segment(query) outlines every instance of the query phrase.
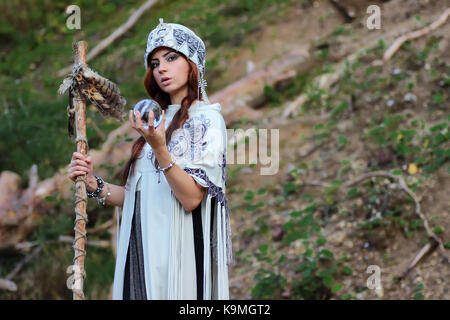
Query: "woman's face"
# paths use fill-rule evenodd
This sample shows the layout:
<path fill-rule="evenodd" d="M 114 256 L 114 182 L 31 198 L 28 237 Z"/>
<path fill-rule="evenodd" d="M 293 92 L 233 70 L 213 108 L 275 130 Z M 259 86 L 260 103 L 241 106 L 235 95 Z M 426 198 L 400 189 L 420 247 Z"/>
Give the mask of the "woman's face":
<path fill-rule="evenodd" d="M 153 52 L 150 58 L 149 66 L 152 70 L 154 78 L 160 88 L 172 97 L 181 95 L 183 96 L 187 94 L 187 85 L 189 69 L 189 65 L 186 59 L 183 55 L 169 48 L 164 47 L 160 47 Z"/>

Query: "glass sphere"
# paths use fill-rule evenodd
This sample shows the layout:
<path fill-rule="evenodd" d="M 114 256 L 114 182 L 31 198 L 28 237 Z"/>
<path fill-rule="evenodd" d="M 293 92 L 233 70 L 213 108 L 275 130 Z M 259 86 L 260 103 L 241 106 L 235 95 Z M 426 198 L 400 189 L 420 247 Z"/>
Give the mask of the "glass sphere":
<path fill-rule="evenodd" d="M 134 106 L 133 114 L 133 118 L 135 122 L 136 120 L 136 112 L 138 111 L 140 112 L 141 120 L 145 122 L 144 128 L 147 129 L 149 128 L 148 123 L 150 110 L 152 110 L 154 114 L 153 124 L 155 129 L 158 127 L 162 120 L 162 109 L 159 104 L 155 101 L 151 99 L 144 99 L 140 101 Z"/>

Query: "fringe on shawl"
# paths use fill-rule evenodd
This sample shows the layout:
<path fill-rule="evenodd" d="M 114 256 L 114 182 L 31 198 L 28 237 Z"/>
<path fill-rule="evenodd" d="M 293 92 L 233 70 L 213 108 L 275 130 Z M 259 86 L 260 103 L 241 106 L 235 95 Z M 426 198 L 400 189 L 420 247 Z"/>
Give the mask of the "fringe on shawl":
<path fill-rule="evenodd" d="M 226 249 L 227 265 L 232 265 L 235 263 L 233 255 L 232 246 L 232 233 L 231 229 L 230 220 L 229 209 L 226 195 L 224 190 L 220 187 L 211 182 L 207 175 L 205 170 L 200 168 L 191 168 L 187 167 L 183 170 L 193 176 L 201 179 L 206 182 L 208 190 L 207 189 L 208 194 L 212 197 L 216 197 L 218 202 L 223 207 L 220 211 L 221 215 L 221 224 L 223 220 L 225 225 L 225 230 L 221 230 L 221 234 L 225 236 Z M 218 243 L 216 238 L 211 244 L 215 244 Z M 215 257 L 216 262 L 218 257 Z"/>
<path fill-rule="evenodd" d="M 229 299 L 229 289 L 226 247 L 226 241 L 227 227 L 224 221 L 226 218 L 226 213 L 225 206 L 218 201 L 216 202 L 214 219 L 213 232 L 210 231 L 211 224 L 210 215 L 212 195 L 208 192 L 205 205 L 202 209 L 206 211 L 202 218 L 204 217 L 203 225 L 204 245 L 203 296 L 205 300 L 214 299 L 225 300 Z M 174 300 L 185 299 L 182 295 L 182 278 L 181 253 L 182 247 L 181 235 L 186 231 L 184 222 L 187 213 L 172 193 L 174 203 L 171 214 L 172 224 L 169 263 L 169 278 L 168 299 Z M 216 262 L 211 266 L 213 261 Z M 214 235 L 211 237 L 206 235 Z"/>

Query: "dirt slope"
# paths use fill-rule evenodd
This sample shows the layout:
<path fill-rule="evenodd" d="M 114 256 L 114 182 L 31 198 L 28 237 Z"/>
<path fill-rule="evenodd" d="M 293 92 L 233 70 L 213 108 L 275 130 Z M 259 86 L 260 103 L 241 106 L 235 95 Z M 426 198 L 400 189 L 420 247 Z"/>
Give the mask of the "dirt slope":
<path fill-rule="evenodd" d="M 356 172 L 365 173 L 372 154 L 361 138 L 362 132 L 354 123 L 382 109 L 384 105 L 375 103 L 362 106 L 357 120 L 349 118 L 338 126 L 349 142 L 349 148 L 341 152 L 335 145 L 326 145 L 302 157 L 315 146 L 308 138 L 320 116 L 312 114 L 292 119 L 284 124 L 276 121 L 282 113 L 282 108 L 263 107 L 266 121 L 260 121 L 256 126 L 260 128 L 280 128 L 280 168 L 278 174 L 273 176 L 263 176 L 259 174 L 260 165 L 239 169 L 237 165 L 230 165 L 229 171 L 237 170 L 229 185 L 232 213 L 235 251 L 243 251 L 241 258 L 249 253 L 254 254 L 262 243 L 267 242 L 267 237 L 258 234 L 259 225 L 264 224 L 269 227 L 269 237 L 277 232 L 291 210 L 299 210 L 305 206 L 301 198 L 304 193 L 314 192 L 315 187 L 305 187 L 288 201 L 277 201 L 288 176 L 287 172 L 303 161 L 310 162 L 316 158 L 320 162 L 319 169 L 308 173 L 309 180 L 330 182 L 339 168 L 341 159 L 353 159 Z M 393 281 L 394 277 L 402 273 L 407 265 L 423 246 L 427 236 L 424 231 L 416 231 L 409 238 L 400 230 L 383 230 L 369 236 L 356 226 L 363 220 L 365 213 L 356 210 L 349 215 L 332 215 L 325 219 L 324 234 L 329 237 L 327 247 L 340 257 L 345 254 L 353 271 L 352 275 L 343 279 L 344 292 L 352 293 L 354 299 L 414 299 L 416 284 L 424 284 L 423 295 L 425 299 L 450 299 L 448 280 L 450 269 L 443 261 L 442 256 L 437 250 L 427 257 L 400 283 Z M 323 39 L 344 22 L 345 18 L 328 1 L 321 1 L 309 6 L 299 5 L 246 39 L 244 44 L 252 44 L 253 49 L 242 49 L 229 62 L 229 67 L 225 79 L 237 79 L 244 74 L 249 60 L 259 68 L 284 53 L 297 48 L 310 49 L 311 41 Z M 450 1 L 389 1 L 382 6 L 382 30 L 368 30 L 365 26 L 366 15 L 358 18 L 346 26 L 354 31 L 349 35 L 338 35 L 327 39 L 331 44 L 330 60 L 337 61 L 361 48 L 374 44 L 382 37 L 388 46 L 395 37 L 407 31 L 419 28 L 423 22 L 436 20 L 446 7 L 450 6 Z M 448 191 L 450 186 L 447 171 L 444 165 L 419 191 L 422 201 L 421 205 L 432 226 L 443 225 L 446 231 L 450 227 Z M 251 299 L 250 287 L 254 284 L 253 278 L 258 265 L 245 263 L 243 258 L 230 271 L 232 299 Z M 425 83 L 416 94 L 418 101 L 410 110 L 417 118 L 421 116 L 438 121 L 444 119 L 448 113 L 448 106 L 431 115 L 423 106 L 432 88 Z M 366 270 L 369 265 L 381 266 L 383 293 L 378 295 L 372 290 L 367 290 L 366 283 L 368 276 Z M 267 204 L 262 208 L 250 212 L 245 209 L 246 201 L 242 199 L 246 190 L 257 191 L 259 187 L 269 190 L 257 199 Z M 449 46 L 450 22 L 433 34 L 441 39 L 439 53 L 442 60 L 449 64 Z M 396 67 L 397 62 L 390 62 L 385 66 L 386 70 Z M 419 47 L 425 44 L 427 37 L 415 41 Z M 407 196 L 398 191 L 399 201 Z M 443 234 L 444 244 L 449 237 Z M 251 128 L 254 124 L 247 124 L 244 128 Z M 412 203 L 409 211 L 414 212 Z"/>

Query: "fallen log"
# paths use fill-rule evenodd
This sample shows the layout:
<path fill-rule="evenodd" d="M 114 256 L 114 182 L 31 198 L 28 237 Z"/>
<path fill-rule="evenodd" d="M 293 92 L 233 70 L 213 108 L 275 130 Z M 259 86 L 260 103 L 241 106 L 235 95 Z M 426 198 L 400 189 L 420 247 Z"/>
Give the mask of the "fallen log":
<path fill-rule="evenodd" d="M 312 67 L 312 63 L 309 53 L 301 48 L 293 51 L 274 61 L 267 67 L 254 71 L 216 93 L 211 96 L 209 100 L 221 103 L 222 107 L 222 113 L 227 124 L 233 123 L 241 117 L 245 116 L 251 119 L 257 119 L 261 117 L 261 113 L 256 109 L 268 100 L 264 93 L 264 86 L 275 86 L 282 81 L 293 78 L 298 74 L 306 71 Z"/>

